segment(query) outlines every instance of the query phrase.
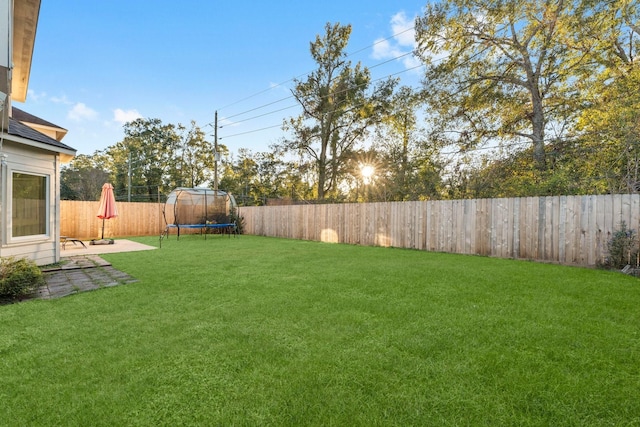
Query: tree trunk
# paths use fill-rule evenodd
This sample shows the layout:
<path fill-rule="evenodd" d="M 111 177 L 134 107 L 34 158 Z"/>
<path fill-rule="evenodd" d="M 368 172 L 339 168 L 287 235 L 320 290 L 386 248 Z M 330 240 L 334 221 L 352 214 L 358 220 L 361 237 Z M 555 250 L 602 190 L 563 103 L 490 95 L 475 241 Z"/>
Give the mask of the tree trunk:
<path fill-rule="evenodd" d="M 409 134 L 409 126 L 407 116 L 405 112 L 403 123 L 403 140 L 402 155 L 400 173 L 400 200 L 404 200 L 408 194 L 407 178 L 408 164 L 408 156 Z"/>
<path fill-rule="evenodd" d="M 318 163 L 318 169 L 317 200 L 321 200 L 324 199 L 324 189 L 326 177 L 326 163 L 321 159 Z"/>
<path fill-rule="evenodd" d="M 318 177 L 317 200 L 323 200 L 325 196 L 326 171 L 327 167 L 327 154 L 328 138 L 324 129 L 321 132 L 321 146 L 320 155 L 318 161 Z"/>
<path fill-rule="evenodd" d="M 536 87 L 532 92 L 532 103 L 533 107 L 531 123 L 532 121 L 532 133 L 533 153 L 536 169 L 541 172 L 546 170 L 546 162 L 545 143 L 544 139 L 545 135 L 545 118 L 543 104 L 542 100 Z"/>

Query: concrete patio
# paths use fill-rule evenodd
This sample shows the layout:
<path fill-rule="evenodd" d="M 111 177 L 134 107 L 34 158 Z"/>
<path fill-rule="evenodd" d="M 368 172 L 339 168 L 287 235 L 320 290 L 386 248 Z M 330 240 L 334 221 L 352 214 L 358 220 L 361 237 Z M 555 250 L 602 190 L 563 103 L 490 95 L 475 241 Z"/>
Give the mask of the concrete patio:
<path fill-rule="evenodd" d="M 89 255 L 111 253 L 128 252 L 157 249 L 156 247 L 143 244 L 125 239 L 115 239 L 113 244 L 98 244 L 92 245 L 90 240 L 83 240 L 85 247 L 84 247 L 79 243 L 68 242 L 62 250 L 61 248 L 61 257 L 65 258 L 77 255 Z"/>

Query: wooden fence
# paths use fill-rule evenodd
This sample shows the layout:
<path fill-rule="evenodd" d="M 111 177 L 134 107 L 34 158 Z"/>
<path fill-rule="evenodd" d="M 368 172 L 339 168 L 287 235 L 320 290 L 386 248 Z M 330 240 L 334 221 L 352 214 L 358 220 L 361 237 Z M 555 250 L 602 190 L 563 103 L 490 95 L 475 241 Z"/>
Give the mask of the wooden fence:
<path fill-rule="evenodd" d="M 117 202 L 118 217 L 104 221 L 104 238 L 152 235 L 159 235 L 166 225 L 162 214 L 163 204 L 150 203 Z M 103 221 L 97 217 L 100 203 L 96 201 L 61 201 L 61 235 L 85 239 L 98 239 L 102 237 L 102 231 Z"/>
<path fill-rule="evenodd" d="M 603 261 L 607 252 L 607 242 L 623 221 L 632 229 L 637 230 L 640 223 L 640 194 L 626 195 L 570 196 L 403 202 L 355 204 L 301 205 L 257 207 L 242 207 L 239 214 L 244 217 L 244 232 L 247 234 L 363 245 L 389 246 L 424 250 L 554 262 L 571 265 L 593 266 Z"/>
<path fill-rule="evenodd" d="M 574 196 L 374 203 L 360 204 L 292 205 L 285 206 L 241 207 L 239 213 L 244 219 L 244 233 L 257 235 L 353 244 L 400 247 L 424 250 L 555 262 L 570 265 L 593 266 L 603 261 L 607 253 L 607 242 L 623 221 L 632 229 L 638 230 L 640 223 L 640 194 L 624 195 Z M 119 217 L 105 221 L 105 237 L 157 235 L 164 229 L 163 204 L 117 202 Z M 100 202 L 61 201 L 61 234 L 86 239 L 101 238 L 102 221 L 96 216 Z"/>

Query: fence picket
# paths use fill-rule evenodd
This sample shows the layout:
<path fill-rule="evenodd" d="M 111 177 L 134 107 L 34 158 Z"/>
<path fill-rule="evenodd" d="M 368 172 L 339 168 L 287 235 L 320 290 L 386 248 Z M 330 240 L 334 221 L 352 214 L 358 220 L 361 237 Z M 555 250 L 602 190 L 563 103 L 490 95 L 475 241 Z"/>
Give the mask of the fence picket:
<path fill-rule="evenodd" d="M 640 194 L 623 195 L 535 197 L 507 199 L 488 199 L 342 204 L 272 206 L 240 208 L 240 214 L 244 219 L 244 233 L 258 235 L 367 245 L 396 246 L 426 250 L 550 261 L 566 264 L 592 266 L 602 262 L 606 256 L 607 242 L 623 221 L 633 230 L 640 228 Z M 155 203 L 136 203 L 118 202 L 119 217 L 105 221 L 105 237 L 117 237 L 157 235 L 164 229 L 163 205 Z M 102 222 L 97 216 L 99 201 L 61 201 L 60 208 L 61 235 L 90 239 L 101 238 Z"/>

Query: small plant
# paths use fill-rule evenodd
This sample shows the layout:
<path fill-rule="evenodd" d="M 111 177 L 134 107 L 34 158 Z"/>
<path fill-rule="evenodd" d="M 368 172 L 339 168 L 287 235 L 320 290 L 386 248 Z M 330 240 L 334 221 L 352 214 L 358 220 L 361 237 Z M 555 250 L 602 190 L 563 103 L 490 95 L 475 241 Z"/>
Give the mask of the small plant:
<path fill-rule="evenodd" d="M 244 217 L 239 215 L 239 214 L 234 208 L 231 212 L 230 217 L 230 222 L 234 222 L 235 223 L 237 228 L 236 231 L 239 234 L 243 234 L 244 228 Z"/>
<path fill-rule="evenodd" d="M 4 258 L 0 258 L 0 298 L 15 299 L 31 294 L 40 287 L 44 285 L 45 281 L 42 272 L 35 263 L 34 261 L 22 258 L 8 257 Z"/>
<path fill-rule="evenodd" d="M 606 267 L 614 269 L 622 269 L 628 265 L 637 265 L 638 249 L 639 251 L 638 244 L 637 234 L 633 229 L 628 229 L 626 224 L 623 220 L 620 225 L 620 229 L 614 232 L 611 239 L 607 242 L 608 255 L 606 258 L 605 263 Z"/>

